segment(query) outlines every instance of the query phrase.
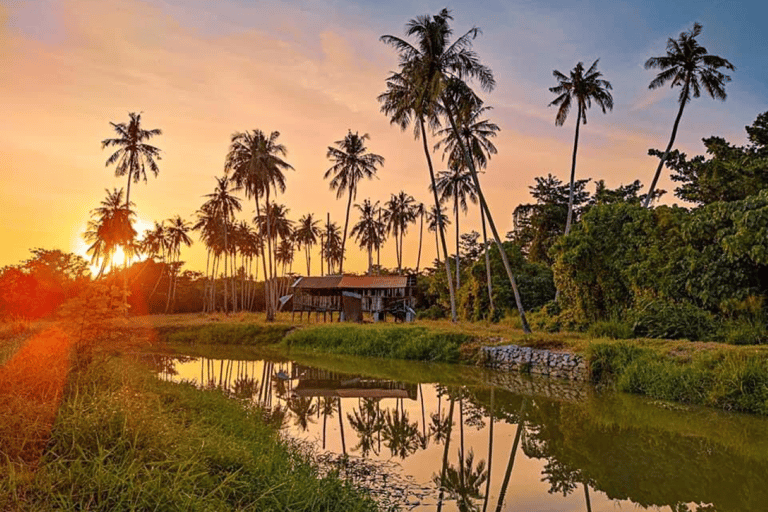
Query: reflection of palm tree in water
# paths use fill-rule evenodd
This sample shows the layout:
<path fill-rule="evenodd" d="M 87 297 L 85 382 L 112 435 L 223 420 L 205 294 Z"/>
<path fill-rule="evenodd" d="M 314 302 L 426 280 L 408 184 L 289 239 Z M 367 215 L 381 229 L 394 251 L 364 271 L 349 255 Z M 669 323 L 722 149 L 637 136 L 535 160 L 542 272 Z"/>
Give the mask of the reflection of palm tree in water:
<path fill-rule="evenodd" d="M 404 459 L 411 454 L 417 451 L 424 443 L 422 436 L 419 432 L 418 423 L 416 422 L 411 423 L 408 415 L 402 406 L 398 410 L 397 405 L 394 413 L 388 410 L 384 413 L 384 426 L 382 432 L 385 441 L 385 445 L 391 450 L 392 455 L 396 455 Z M 398 399 L 401 403 L 403 399 Z"/>
<path fill-rule="evenodd" d="M 353 409 L 353 413 L 347 413 L 347 417 L 350 424 L 357 434 L 359 439 L 358 443 L 352 450 L 360 450 L 363 457 L 366 457 L 372 450 L 377 456 L 380 450 L 375 447 L 374 436 L 380 432 L 384 425 L 384 421 L 378 406 L 380 399 L 364 398 L 359 405 L 359 409 Z"/>
<path fill-rule="evenodd" d="M 328 416 L 333 417 L 335 404 L 335 399 L 328 397 L 323 397 L 320 403 L 320 409 L 322 410 L 323 418 L 322 448 L 325 449 L 326 447 L 326 426 Z"/>
<path fill-rule="evenodd" d="M 430 435 L 434 440 L 435 442 L 439 444 L 445 440 L 450 431 L 453 422 L 450 416 L 441 417 L 439 413 L 430 414 Z"/>
<path fill-rule="evenodd" d="M 287 408 L 295 416 L 294 423 L 297 426 L 303 431 L 307 430 L 310 422 L 312 422 L 312 415 L 314 415 L 316 411 L 316 406 L 312 397 L 293 397 L 287 400 Z"/>
<path fill-rule="evenodd" d="M 247 399 L 253 396 L 258 385 L 257 379 L 246 377 L 237 377 L 233 384 L 233 394 L 235 398 L 242 399 Z"/>
<path fill-rule="evenodd" d="M 516 433 L 510 455 L 510 457 L 504 478 L 497 503 L 496 512 L 501 512 L 506 492 L 514 465 L 517 450 L 524 428 L 524 415 L 527 402 L 527 398 L 523 398 L 522 404 L 518 416 L 518 423 Z"/>
<path fill-rule="evenodd" d="M 433 475 L 434 483 L 456 500 L 460 512 L 476 511 L 480 509 L 479 505 L 473 501 L 485 498 L 480 490 L 482 486 L 487 480 L 487 471 L 485 461 L 481 459 L 475 468 L 473 452 L 471 448 L 464 461 L 460 463 L 458 468 L 450 465 L 445 469 L 442 484 L 440 475 Z"/>

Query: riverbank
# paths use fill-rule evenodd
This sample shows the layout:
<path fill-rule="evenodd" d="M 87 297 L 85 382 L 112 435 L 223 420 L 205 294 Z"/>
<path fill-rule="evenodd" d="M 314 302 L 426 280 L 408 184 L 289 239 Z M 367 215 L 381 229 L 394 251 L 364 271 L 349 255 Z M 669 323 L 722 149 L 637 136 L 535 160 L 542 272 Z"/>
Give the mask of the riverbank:
<path fill-rule="evenodd" d="M 153 331 L 133 324 L 124 343 L 96 346 L 86 362 L 77 352 L 76 343 L 55 343 L 56 347 L 73 352 L 67 357 L 55 356 L 67 369 L 47 363 L 36 365 L 34 373 L 12 379 L 18 387 L 26 382 L 40 388 L 38 381 L 52 371 L 61 383 L 44 414 L 16 414 L 16 420 L 4 413 L 0 425 L 0 448 L 0 510 L 46 511 L 51 510 L 222 510 L 377 511 L 373 499 L 354 489 L 332 473 L 324 477 L 310 460 L 306 447 L 281 439 L 278 428 L 283 419 L 281 413 L 244 403 L 217 391 L 198 390 L 191 385 L 167 383 L 157 379 L 153 371 L 126 354 L 153 336 Z M 5 377 L 17 361 L 42 361 L 41 357 L 56 355 L 46 346 L 43 354 L 33 355 L 40 334 L 23 346 L 0 370 Z M 46 430 L 29 443 L 30 422 L 37 423 Z M 11 428 L 17 419 L 26 421 L 23 428 Z M 62 330 L 59 338 L 66 340 L 69 335 Z"/>
<path fill-rule="evenodd" d="M 479 364 L 483 361 L 482 347 L 512 345 L 576 354 L 584 358 L 588 379 L 598 386 L 613 386 L 622 391 L 644 395 L 658 399 L 715 407 L 722 409 L 768 415 L 768 347 L 653 339 L 612 340 L 607 338 L 591 339 L 586 333 L 537 333 L 526 335 L 512 323 L 500 324 L 468 323 L 452 324 L 446 321 L 420 321 L 414 325 L 392 324 L 292 324 L 288 314 L 280 315 L 275 323 L 266 324 L 261 314 L 231 316 L 175 315 L 171 317 L 147 317 L 144 321 L 155 326 L 162 340 L 185 338 L 192 342 L 196 333 L 209 329 L 214 332 L 227 333 L 235 339 L 240 336 L 246 344 L 276 344 L 293 350 L 437 362 Z M 274 342 L 281 330 L 286 335 L 278 342 Z M 167 336 L 163 332 L 187 333 Z M 250 337 L 240 335 L 250 331 Z"/>

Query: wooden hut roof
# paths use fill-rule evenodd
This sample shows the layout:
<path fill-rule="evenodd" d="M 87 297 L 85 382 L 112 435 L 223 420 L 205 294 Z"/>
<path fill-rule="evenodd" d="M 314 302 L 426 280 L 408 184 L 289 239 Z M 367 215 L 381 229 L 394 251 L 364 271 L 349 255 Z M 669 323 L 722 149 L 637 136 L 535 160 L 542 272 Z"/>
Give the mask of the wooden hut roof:
<path fill-rule="evenodd" d="M 292 286 L 293 288 L 308 289 L 327 289 L 338 288 L 338 284 L 342 280 L 342 276 L 311 276 L 307 277 L 300 277 Z"/>
<path fill-rule="evenodd" d="M 352 289 L 379 289 L 406 288 L 408 284 L 408 276 L 343 276 L 338 286 L 339 288 Z"/>

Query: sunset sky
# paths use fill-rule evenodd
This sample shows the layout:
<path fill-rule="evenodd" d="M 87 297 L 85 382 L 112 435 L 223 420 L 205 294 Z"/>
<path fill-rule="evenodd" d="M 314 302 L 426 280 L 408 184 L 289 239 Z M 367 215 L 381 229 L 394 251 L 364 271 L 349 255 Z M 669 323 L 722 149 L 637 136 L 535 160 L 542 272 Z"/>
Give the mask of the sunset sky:
<path fill-rule="evenodd" d="M 382 34 L 402 35 L 406 21 L 420 14 L 435 14 L 445 3 L 311 0 L 301 2 L 170 0 L 0 0 L 0 267 L 28 258 L 28 248 L 41 247 L 84 253 L 82 237 L 90 212 L 105 195 L 105 189 L 126 186 L 105 164 L 108 154 L 99 141 L 113 135 L 109 122 L 127 121 L 129 111 L 143 112 L 145 128 L 161 128 L 164 133 L 153 142 L 163 150 L 159 176 L 131 188 L 142 230 L 152 222 L 180 214 L 189 220 L 221 175 L 231 133 L 250 129 L 279 130 L 295 172 L 288 173 L 287 193 L 279 198 L 295 220 L 309 211 L 343 224 L 346 201 L 336 200 L 322 176 L 330 164 L 325 155 L 327 147 L 351 130 L 370 134 L 369 149 L 387 158 L 377 180 L 361 183 L 357 199 L 384 200 L 401 189 L 427 203 L 428 174 L 420 143 L 390 124 L 375 101 L 389 72 L 397 67 L 396 53 L 378 40 Z M 639 179 L 648 185 L 658 160 L 647 155 L 647 149 L 665 147 L 677 109 L 677 89 L 647 90 L 654 73 L 643 68 L 646 58 L 664 54 L 666 41 L 699 21 L 705 27 L 699 43 L 736 65 L 725 104 L 702 96 L 686 108 L 676 146 L 689 154 L 702 153 L 701 139 L 716 134 L 738 144 L 745 143 L 744 127 L 768 107 L 768 2 L 661 1 L 543 2 L 529 0 L 450 3 L 457 35 L 477 25 L 483 31 L 474 48 L 495 74 L 498 88 L 483 97 L 493 109 L 489 115 L 502 129 L 496 143 L 499 150 L 482 179 L 500 231 L 512 229 L 511 213 L 519 203 L 531 200 L 527 190 L 535 177 L 551 173 L 565 181 L 569 173 L 575 112 L 562 128 L 554 125 L 555 108 L 550 106 L 553 68 L 566 73 L 580 60 L 588 64 L 600 57 L 599 69 L 613 85 L 614 111 L 604 115 L 594 106 L 581 132 L 577 178 L 603 179 L 612 187 Z M 191 269 L 205 269 L 205 248 L 199 243 L 181 253 Z M 367 257 L 351 241 L 345 270 L 364 271 Z M 405 265 L 415 266 L 419 226 L 412 227 L 406 240 Z M 475 208 L 462 221 L 462 233 L 479 227 L 479 212 Z M 426 234 L 423 261 L 431 262 L 435 255 L 433 234 Z M 385 245 L 382 264 L 395 266 L 395 244 Z M 661 183 L 671 204 L 673 185 L 666 176 Z M 244 218 L 253 216 L 253 202 L 244 202 Z M 297 253 L 294 271 L 304 268 L 302 253 Z"/>

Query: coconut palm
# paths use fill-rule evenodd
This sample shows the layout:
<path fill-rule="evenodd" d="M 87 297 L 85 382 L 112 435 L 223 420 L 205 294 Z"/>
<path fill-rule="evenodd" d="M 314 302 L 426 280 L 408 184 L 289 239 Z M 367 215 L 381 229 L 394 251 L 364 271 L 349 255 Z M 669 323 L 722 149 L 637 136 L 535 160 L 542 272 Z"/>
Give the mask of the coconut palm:
<path fill-rule="evenodd" d="M 417 256 L 416 274 L 420 273 L 419 272 L 420 266 L 420 262 L 422 250 L 423 235 L 424 223 L 424 219 L 427 212 L 427 208 L 425 204 L 420 202 L 415 206 L 414 213 L 420 220 L 419 241 Z"/>
<path fill-rule="evenodd" d="M 392 456 L 398 456 L 403 459 L 416 452 L 423 443 L 422 437 L 419 431 L 417 422 L 411 422 L 407 412 L 401 408 L 393 413 L 387 409 L 383 417 L 382 435 L 385 441 L 385 445 L 389 448 Z"/>
<path fill-rule="evenodd" d="M 726 100 L 725 83 L 731 81 L 731 77 L 718 70 L 722 68 L 733 71 L 735 67 L 727 60 L 718 56 L 708 54 L 706 48 L 700 46 L 696 38 L 701 34 L 702 25 L 695 22 L 691 32 L 682 32 L 677 39 L 668 38 L 666 56 L 652 57 L 645 62 L 645 69 L 660 69 L 661 71 L 649 85 L 649 89 L 656 89 L 671 81 L 671 87 L 680 86 L 681 90 L 678 100 L 680 106 L 668 145 L 660 160 L 643 206 L 648 207 L 652 201 L 659 176 L 666 160 L 671 152 L 685 105 L 693 98 L 699 98 L 702 87 L 713 99 Z"/>
<path fill-rule="evenodd" d="M 322 249 L 322 256 L 327 264 L 327 274 L 331 275 L 335 273 L 336 265 L 339 264 L 342 256 L 341 249 L 341 231 L 338 225 L 334 222 L 328 221 L 326 224 L 322 234 L 324 241 Z"/>
<path fill-rule="evenodd" d="M 156 177 L 159 173 L 159 168 L 155 160 L 161 160 L 159 148 L 145 143 L 151 138 L 162 134 L 161 129 L 144 129 L 141 125 L 141 113 L 130 112 L 128 123 L 110 123 L 119 137 L 102 140 L 102 149 L 109 147 L 119 147 L 106 161 L 106 167 L 116 163 L 115 173 L 117 177 L 128 175 L 126 194 L 126 205 L 130 204 L 130 193 L 131 181 L 138 183 L 140 179 L 147 181 L 146 171 L 147 167 Z"/>
<path fill-rule="evenodd" d="M 566 236 L 570 231 L 572 222 L 575 174 L 580 124 L 587 124 L 586 110 L 591 106 L 592 99 L 599 106 L 604 114 L 613 108 L 613 98 L 608 91 L 612 89 L 610 82 L 600 78 L 603 74 L 597 70 L 598 59 L 585 72 L 583 62 L 578 62 L 568 77 L 556 69 L 552 73 L 559 85 L 548 89 L 557 96 L 549 105 L 559 107 L 555 122 L 557 126 L 561 126 L 565 123 L 573 102 L 577 104 L 577 113 L 570 179 L 569 203 L 565 231 Z"/>
<path fill-rule="evenodd" d="M 456 289 L 460 289 L 460 258 L 459 243 L 460 239 L 459 220 L 460 209 L 466 214 L 468 210 L 468 200 L 476 205 L 477 201 L 477 196 L 471 174 L 458 165 L 450 170 L 439 172 L 436 184 L 437 190 L 440 196 L 441 202 L 453 201 L 454 205 L 456 240 Z"/>
<path fill-rule="evenodd" d="M 321 221 L 314 219 L 313 214 L 309 213 L 300 218 L 295 233 L 295 238 L 299 249 L 303 248 L 305 250 L 305 254 L 307 267 L 307 276 L 311 276 L 311 248 L 317 243 L 317 239 L 320 233 L 320 228 L 316 225 Z"/>
<path fill-rule="evenodd" d="M 341 198 L 346 191 L 349 197 L 346 212 L 344 230 L 342 240 L 342 257 L 339 272 L 343 273 L 344 254 L 350 211 L 353 199 L 355 199 L 358 185 L 363 178 L 372 179 L 376 174 L 377 166 L 382 166 L 385 160 L 382 156 L 368 152 L 364 142 L 370 138 L 367 133 L 359 136 L 358 132 L 352 133 L 350 129 L 347 135 L 341 140 L 335 142 L 336 147 L 328 147 L 327 157 L 334 162 L 333 166 L 326 171 L 324 175 L 325 179 L 331 178 L 330 185 L 331 190 L 335 190 L 337 199 Z"/>
<path fill-rule="evenodd" d="M 352 227 L 351 234 L 358 243 L 360 247 L 367 250 L 368 256 L 368 275 L 372 275 L 373 263 L 373 251 L 379 247 L 383 241 L 381 235 L 383 231 L 382 223 L 377 219 L 377 215 L 379 208 L 379 202 L 373 203 L 373 205 L 369 199 L 365 199 L 362 204 L 357 204 L 353 205 L 360 211 L 360 220 Z"/>
<path fill-rule="evenodd" d="M 100 206 L 91 211 L 91 219 L 88 224 L 88 230 L 84 235 L 85 240 L 91 244 L 87 249 L 87 253 L 92 255 L 92 263 L 97 264 L 101 260 L 100 269 L 96 279 L 102 276 L 107 266 L 112 264 L 116 251 L 121 248 L 126 258 L 133 247 L 133 242 L 137 233 L 133 227 L 135 213 L 132 209 L 133 203 L 123 201 L 123 190 L 114 188 L 113 191 L 106 190 L 107 194 L 106 198 L 100 202 Z"/>
<path fill-rule="evenodd" d="M 200 232 L 200 239 L 206 247 L 207 251 L 206 268 L 206 278 L 204 311 L 212 311 L 215 306 L 214 299 L 215 295 L 216 265 L 224 247 L 224 233 L 223 224 L 220 219 L 218 214 L 210 203 L 206 202 L 196 213 L 197 220 L 192 229 Z M 211 256 L 213 256 L 213 261 L 211 265 Z M 210 283 L 208 279 L 210 269 Z"/>
<path fill-rule="evenodd" d="M 436 258 L 439 265 L 440 255 L 438 239 L 438 231 L 442 223 L 443 228 L 451 223 L 445 211 L 443 206 L 438 207 L 440 212 L 438 216 L 438 209 L 432 205 L 427 214 L 427 230 L 435 233 L 436 245 Z"/>
<path fill-rule="evenodd" d="M 465 460 L 462 456 L 458 468 L 450 464 L 445 470 L 445 478 L 441 481 L 441 475 L 433 474 L 433 482 L 447 492 L 456 501 L 460 512 L 479 511 L 479 506 L 474 502 L 485 497 L 481 492 L 481 488 L 488 478 L 488 469 L 484 460 L 479 460 L 476 466 L 474 462 L 474 454 L 471 448 Z"/>
<path fill-rule="evenodd" d="M 166 313 L 172 301 L 175 301 L 175 297 L 178 271 L 181 264 L 180 259 L 180 252 L 182 245 L 191 246 L 192 241 L 188 234 L 191 230 L 192 226 L 178 215 L 168 220 L 168 225 L 166 228 L 166 234 L 168 253 L 171 260 L 172 276 L 169 280 L 166 308 Z"/>
<path fill-rule="evenodd" d="M 485 169 L 492 155 L 496 154 L 497 150 L 491 139 L 495 138 L 500 129 L 497 125 L 482 117 L 492 107 L 479 105 L 475 108 L 459 111 L 457 122 L 460 130 L 458 133 L 464 140 L 473 160 L 479 169 Z M 445 129 L 437 133 L 445 137 L 434 146 L 437 150 L 444 144 L 444 159 L 447 155 L 449 162 L 458 163 L 463 161 L 460 147 L 458 143 L 457 131 Z M 486 267 L 486 278 L 490 309 L 490 317 L 493 317 L 494 308 L 489 246 L 487 236 L 486 221 L 484 209 L 480 208 L 484 250 Z"/>
<path fill-rule="evenodd" d="M 374 442 L 374 436 L 380 432 L 384 425 L 384 420 L 379 408 L 379 403 L 380 399 L 364 398 L 361 403 L 359 409 L 353 409 L 352 414 L 347 413 L 347 418 L 351 427 L 358 434 L 358 442 L 356 446 L 352 448 L 352 451 L 360 450 L 363 457 L 367 457 L 371 450 L 374 454 L 378 455 L 377 443 Z"/>
<path fill-rule="evenodd" d="M 272 131 L 269 136 L 257 129 L 250 132 L 232 134 L 230 148 L 225 164 L 225 172 L 232 172 L 232 177 L 237 186 L 244 189 L 248 197 L 255 197 L 257 217 L 261 215 L 259 198 L 263 196 L 267 206 L 270 202 L 270 195 L 273 189 L 275 194 L 285 191 L 286 186 L 284 172 L 294 168 L 283 159 L 288 153 L 284 145 L 277 142 L 280 132 Z M 261 250 L 265 277 L 265 290 L 266 316 L 268 321 L 274 320 L 277 302 L 277 290 L 272 281 L 276 273 L 272 244 L 274 237 L 271 232 L 272 223 L 268 221 L 263 224 L 267 231 L 259 234 L 267 241 L 268 251 Z M 271 212 L 265 206 L 265 214 L 268 218 Z"/>
<path fill-rule="evenodd" d="M 391 195 L 390 200 L 385 203 L 384 218 L 388 232 L 393 234 L 395 238 L 396 254 L 399 274 L 402 270 L 403 250 L 403 241 L 409 224 L 415 222 L 415 212 L 416 206 L 414 198 L 402 191 L 400 193 Z"/>
<path fill-rule="evenodd" d="M 224 310 L 228 313 L 228 290 L 227 275 L 229 248 L 229 241 L 228 237 L 234 217 L 236 211 L 240 211 L 242 208 L 240 199 L 233 195 L 236 188 L 233 183 L 227 176 L 220 178 L 216 177 L 217 184 L 213 193 L 205 195 L 208 199 L 203 206 L 204 211 L 206 208 L 220 224 L 223 231 L 223 252 L 225 261 L 224 278 L 225 289 L 224 296 Z M 214 310 L 215 308 L 215 296 L 214 298 Z"/>

